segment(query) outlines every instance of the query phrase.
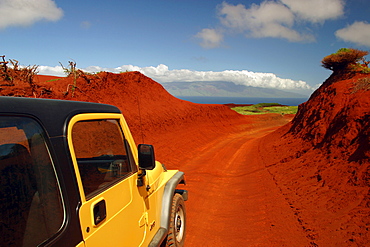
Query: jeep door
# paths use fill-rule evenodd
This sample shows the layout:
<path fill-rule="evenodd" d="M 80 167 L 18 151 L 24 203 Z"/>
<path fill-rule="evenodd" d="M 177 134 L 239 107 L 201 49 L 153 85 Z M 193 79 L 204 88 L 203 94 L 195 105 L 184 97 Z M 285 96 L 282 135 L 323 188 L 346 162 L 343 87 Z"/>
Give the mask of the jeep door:
<path fill-rule="evenodd" d="M 145 239 L 147 223 L 144 201 L 136 184 L 138 175 L 138 169 L 129 142 L 126 138 L 120 123 L 120 114 L 81 114 L 72 118 L 68 127 L 68 141 L 76 175 L 82 204 L 78 211 L 83 235 L 86 246 L 140 246 Z"/>

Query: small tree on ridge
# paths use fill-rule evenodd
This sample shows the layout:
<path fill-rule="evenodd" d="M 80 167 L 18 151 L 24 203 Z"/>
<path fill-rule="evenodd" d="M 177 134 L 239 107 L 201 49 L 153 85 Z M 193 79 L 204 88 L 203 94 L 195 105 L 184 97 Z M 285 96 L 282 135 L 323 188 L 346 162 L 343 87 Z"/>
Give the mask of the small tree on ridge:
<path fill-rule="evenodd" d="M 364 68 L 363 66 L 359 64 L 360 60 L 364 62 L 365 67 L 367 67 L 367 63 L 364 59 L 364 55 L 365 56 L 369 54 L 369 52 L 351 48 L 342 48 L 337 51 L 337 52 L 327 56 L 323 58 L 321 62 L 323 67 L 327 69 L 334 71 L 332 72 L 337 72 L 341 70 L 352 71 L 356 70 L 361 67 Z"/>

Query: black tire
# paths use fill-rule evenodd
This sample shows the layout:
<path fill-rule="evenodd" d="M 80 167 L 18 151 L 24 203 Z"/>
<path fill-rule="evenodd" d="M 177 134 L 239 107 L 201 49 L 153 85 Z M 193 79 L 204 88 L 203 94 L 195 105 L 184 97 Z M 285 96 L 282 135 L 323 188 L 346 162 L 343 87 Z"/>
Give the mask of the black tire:
<path fill-rule="evenodd" d="M 171 215 L 169 230 L 167 238 L 167 242 L 166 246 L 175 247 L 183 247 L 184 245 L 186 229 L 186 215 L 185 204 L 183 198 L 180 194 L 175 194 L 173 198 L 172 204 Z"/>

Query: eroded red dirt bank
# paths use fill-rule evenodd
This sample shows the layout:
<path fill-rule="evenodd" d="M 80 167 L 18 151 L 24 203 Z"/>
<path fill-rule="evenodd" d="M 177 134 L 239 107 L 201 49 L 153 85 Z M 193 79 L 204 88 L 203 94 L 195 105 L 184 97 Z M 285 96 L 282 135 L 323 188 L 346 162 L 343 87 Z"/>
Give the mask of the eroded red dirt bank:
<path fill-rule="evenodd" d="M 337 75 L 331 77 L 313 94 L 309 100 L 300 106 L 299 111 L 293 121 L 271 134 L 260 140 L 260 150 L 259 154 L 268 170 L 272 175 L 277 185 L 294 211 L 299 223 L 305 231 L 313 246 L 369 246 L 370 242 L 370 195 L 369 191 L 370 181 L 370 147 L 369 143 L 370 131 L 370 94 L 369 87 L 370 77 L 366 75 L 347 75 L 343 78 Z"/>
<path fill-rule="evenodd" d="M 290 124 L 290 118 L 277 115 L 253 116 L 242 116 L 222 105 L 199 105 L 177 99 L 166 92 L 161 85 L 137 72 L 114 74 L 104 72 L 77 79 L 76 84 L 72 78 L 61 78 L 38 76 L 32 86 L 22 82 L 16 82 L 14 86 L 1 86 L 0 95 L 5 95 L 75 100 L 114 104 L 123 111 L 137 143 L 145 142 L 155 145 L 157 158 L 171 168 L 179 168 L 186 172 L 190 197 L 188 204 L 189 228 L 186 242 L 187 246 L 364 246 L 369 244 L 368 228 L 369 224 L 369 144 L 368 139 L 370 92 L 364 87 L 355 86 L 359 77 L 340 80 L 331 78 L 318 90 L 314 93 L 308 102 L 300 106 L 299 112 Z"/>

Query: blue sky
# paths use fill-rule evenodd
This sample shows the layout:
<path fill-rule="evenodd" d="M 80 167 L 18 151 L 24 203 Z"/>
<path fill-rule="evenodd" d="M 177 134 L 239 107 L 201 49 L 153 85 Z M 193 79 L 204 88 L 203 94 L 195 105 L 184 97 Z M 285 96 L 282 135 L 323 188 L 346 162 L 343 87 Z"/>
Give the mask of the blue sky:
<path fill-rule="evenodd" d="M 266 1 L 252 0 L 139 0 L 133 1 L 111 0 L 102 1 L 62 0 L 0 0 L 0 23 L 1 55 L 6 55 L 6 59 L 16 59 L 23 65 L 39 65 L 39 74 L 63 75 L 59 62 L 67 66 L 69 60 L 74 60 L 79 68 L 92 72 L 104 70 L 115 72 L 130 70 L 137 70 L 159 82 L 215 80 L 227 80 L 239 84 L 276 88 L 291 91 L 308 92 L 324 81 L 332 72 L 321 67 L 321 59 L 343 47 L 370 50 L 370 2 L 366 0 L 273 0 Z"/>

